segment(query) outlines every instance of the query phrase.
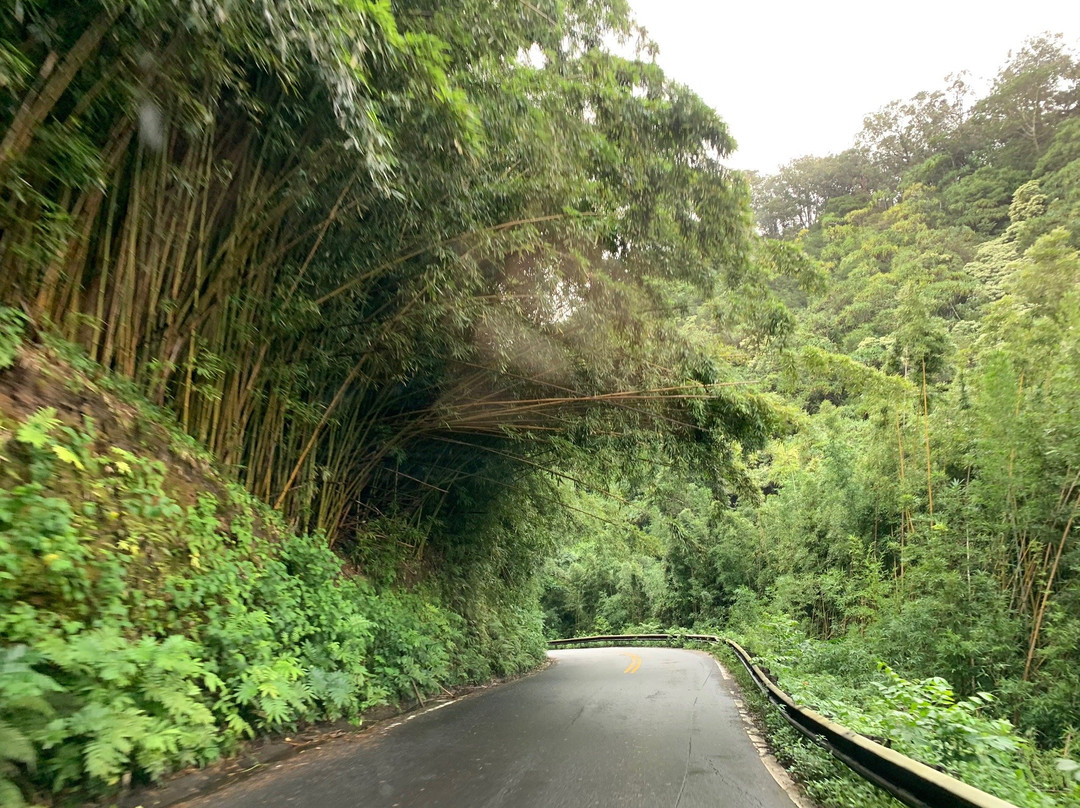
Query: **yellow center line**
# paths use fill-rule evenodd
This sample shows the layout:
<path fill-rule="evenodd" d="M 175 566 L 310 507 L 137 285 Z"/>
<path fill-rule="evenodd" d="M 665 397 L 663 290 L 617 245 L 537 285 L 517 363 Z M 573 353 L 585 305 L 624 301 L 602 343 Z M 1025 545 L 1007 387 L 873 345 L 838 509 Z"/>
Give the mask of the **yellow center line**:
<path fill-rule="evenodd" d="M 641 665 L 642 660 L 639 656 L 635 654 L 624 653 L 620 655 L 631 657 L 631 661 L 627 668 L 624 670 L 624 674 L 632 674 L 637 672 Z"/>

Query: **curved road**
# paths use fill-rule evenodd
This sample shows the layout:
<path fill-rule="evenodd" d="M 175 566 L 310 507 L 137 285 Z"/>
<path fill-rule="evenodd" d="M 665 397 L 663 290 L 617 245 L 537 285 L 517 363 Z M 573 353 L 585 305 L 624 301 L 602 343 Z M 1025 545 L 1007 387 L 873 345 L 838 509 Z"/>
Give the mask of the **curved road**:
<path fill-rule="evenodd" d="M 319 808 L 372 808 L 445 806 L 456 808 L 540 808 L 596 806 L 650 806 L 730 808 L 793 808 L 793 801 L 772 777 L 748 737 L 724 673 L 710 656 L 699 652 L 661 648 L 603 648 L 551 652 L 555 664 L 538 674 L 386 724 L 375 730 L 309 750 L 263 773 L 191 802 L 186 807 L 273 808 L 280 806 L 315 806 Z"/>

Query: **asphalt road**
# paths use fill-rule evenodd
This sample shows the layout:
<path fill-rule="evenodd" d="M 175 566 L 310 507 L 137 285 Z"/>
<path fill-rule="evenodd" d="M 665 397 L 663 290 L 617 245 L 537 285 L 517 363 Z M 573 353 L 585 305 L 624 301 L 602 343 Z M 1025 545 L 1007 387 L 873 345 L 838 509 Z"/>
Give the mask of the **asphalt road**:
<path fill-rule="evenodd" d="M 456 808 L 542 808 L 598 806 L 662 806 L 726 808 L 793 808 L 792 800 L 771 776 L 748 737 L 725 677 L 712 658 L 703 653 L 662 648 L 604 648 L 551 652 L 555 664 L 538 674 L 395 721 L 376 730 L 307 751 L 268 770 L 187 804 L 185 808 L 273 808 L 280 805 L 325 808 L 451 807 Z"/>

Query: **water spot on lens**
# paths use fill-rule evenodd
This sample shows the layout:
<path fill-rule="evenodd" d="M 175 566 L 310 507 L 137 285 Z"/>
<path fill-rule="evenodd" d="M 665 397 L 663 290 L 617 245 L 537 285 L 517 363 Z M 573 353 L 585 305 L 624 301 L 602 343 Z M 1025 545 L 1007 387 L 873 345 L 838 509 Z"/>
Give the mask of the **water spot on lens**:
<path fill-rule="evenodd" d="M 145 101 L 140 104 L 138 113 L 139 133 L 140 139 L 145 146 L 159 152 L 164 146 L 164 125 L 161 111 L 157 105 L 150 101 Z"/>

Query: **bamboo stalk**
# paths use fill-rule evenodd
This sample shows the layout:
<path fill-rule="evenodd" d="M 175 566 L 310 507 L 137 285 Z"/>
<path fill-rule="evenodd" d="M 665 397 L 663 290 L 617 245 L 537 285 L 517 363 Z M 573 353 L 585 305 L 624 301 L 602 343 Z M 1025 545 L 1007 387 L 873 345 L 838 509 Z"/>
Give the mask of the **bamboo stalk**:
<path fill-rule="evenodd" d="M 97 16 L 59 63 L 58 67 L 46 76 L 40 88 L 28 92 L 0 143 L 0 171 L 23 153 L 33 140 L 36 128 L 44 121 L 79 72 L 98 48 L 112 24 L 124 7 L 118 4 Z"/>
<path fill-rule="evenodd" d="M 341 285 L 317 299 L 315 303 L 320 306 L 348 290 L 364 282 L 372 279 L 387 270 L 440 247 L 455 243 L 467 237 L 492 232 L 496 232 L 515 227 L 564 219 L 568 218 L 568 214 L 554 214 L 545 216 L 510 221 L 451 237 L 413 250 L 406 254 L 397 257 Z M 582 216 L 587 216 L 593 214 L 576 214 Z"/>
<path fill-rule="evenodd" d="M 1074 502 L 1073 507 L 1057 547 L 1052 566 L 1037 610 L 1035 614 L 1026 657 L 1024 670 L 1022 676 L 1022 681 L 1028 681 L 1032 666 L 1045 613 L 1064 548 L 1070 534 L 1077 512 L 1080 507 L 1080 494 Z"/>
<path fill-rule="evenodd" d="M 900 534 L 900 556 L 899 579 L 902 590 L 905 570 L 905 535 L 906 527 L 905 522 L 910 522 L 910 515 L 906 506 L 901 513 Z M 904 452 L 899 410 L 897 411 L 895 420 L 898 445 L 899 471 L 902 497 L 905 483 L 905 469 Z"/>
<path fill-rule="evenodd" d="M 297 290 L 328 231 L 330 227 L 336 219 L 341 206 L 346 196 L 351 189 L 355 178 L 351 177 L 345 185 L 326 218 L 320 227 L 315 241 L 308 253 L 293 282 L 286 297 L 286 303 L 291 300 Z"/>
<path fill-rule="evenodd" d="M 928 504 L 929 522 L 931 529 L 934 524 L 934 515 L 931 454 L 928 409 L 928 402 L 925 358 L 922 358 L 922 385 L 923 415 L 925 442 Z"/>
<path fill-rule="evenodd" d="M 632 503 L 607 490 L 591 484 L 585 481 L 523 457 L 496 449 L 440 436 L 433 436 L 432 439 L 480 450 L 511 459 L 522 464 L 536 468 L 560 478 L 570 481 L 627 505 Z"/>
<path fill-rule="evenodd" d="M 300 456 L 275 502 L 273 508 L 280 509 L 304 462 L 310 453 L 316 442 L 322 429 L 342 399 L 345 393 L 360 371 L 367 356 L 363 356 L 350 372 L 327 407 L 300 454 Z"/>

